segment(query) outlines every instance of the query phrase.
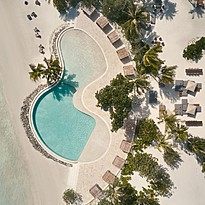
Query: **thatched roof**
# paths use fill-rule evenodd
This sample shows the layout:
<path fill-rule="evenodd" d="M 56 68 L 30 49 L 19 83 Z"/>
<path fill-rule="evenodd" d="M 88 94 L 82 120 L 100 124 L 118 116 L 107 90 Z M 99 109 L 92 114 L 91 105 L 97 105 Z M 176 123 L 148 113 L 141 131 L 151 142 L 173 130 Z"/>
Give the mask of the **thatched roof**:
<path fill-rule="evenodd" d="M 120 146 L 120 148 L 123 152 L 128 153 L 130 152 L 132 145 L 131 143 L 125 140 L 123 140 Z"/>
<path fill-rule="evenodd" d="M 102 192 L 102 190 L 98 184 L 95 184 L 89 191 L 91 195 L 95 198 L 100 196 Z"/>
<path fill-rule="evenodd" d="M 135 71 L 133 65 L 127 65 L 123 67 L 124 75 L 127 76 L 135 76 Z"/>
<path fill-rule="evenodd" d="M 107 170 L 103 176 L 102 179 L 109 184 L 113 184 L 116 178 L 116 177 L 111 171 Z"/>
<path fill-rule="evenodd" d="M 117 49 L 117 53 L 120 59 L 123 59 L 129 56 L 129 54 L 125 47 L 123 48 L 122 48 L 118 50 Z"/>
<path fill-rule="evenodd" d="M 103 16 L 102 16 L 98 18 L 96 22 L 100 27 L 101 28 L 103 29 L 105 26 L 109 24 L 109 22 L 107 18 Z"/>
<path fill-rule="evenodd" d="M 116 166 L 117 168 L 122 169 L 123 165 L 124 167 L 125 160 L 122 158 L 118 156 L 116 156 L 112 164 Z"/>
<path fill-rule="evenodd" d="M 108 33 L 108 37 L 111 43 L 113 43 L 120 39 L 120 38 L 117 33 L 116 31 L 112 31 L 109 35 Z"/>
<path fill-rule="evenodd" d="M 95 7 L 91 5 L 91 7 L 84 7 L 82 8 L 83 12 L 87 14 L 89 16 L 91 16 L 94 11 L 95 11 Z"/>

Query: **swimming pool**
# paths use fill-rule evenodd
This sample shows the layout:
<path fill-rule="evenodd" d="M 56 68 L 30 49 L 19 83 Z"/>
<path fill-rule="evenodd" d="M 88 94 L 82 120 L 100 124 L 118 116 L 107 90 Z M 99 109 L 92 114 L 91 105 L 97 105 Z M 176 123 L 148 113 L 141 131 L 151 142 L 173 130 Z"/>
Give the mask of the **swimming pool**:
<path fill-rule="evenodd" d="M 62 80 L 53 88 L 42 95 L 35 103 L 32 114 L 34 127 L 39 137 L 48 148 L 56 154 L 66 159 L 74 161 L 78 160 L 94 128 L 96 123 L 94 118 L 76 109 L 73 103 L 73 97 L 78 90 L 82 89 L 104 73 L 106 69 L 106 64 L 104 56 L 98 44 L 85 32 L 77 29 L 68 29 L 63 36 L 61 40 L 60 45 L 65 66 L 65 71 Z"/>

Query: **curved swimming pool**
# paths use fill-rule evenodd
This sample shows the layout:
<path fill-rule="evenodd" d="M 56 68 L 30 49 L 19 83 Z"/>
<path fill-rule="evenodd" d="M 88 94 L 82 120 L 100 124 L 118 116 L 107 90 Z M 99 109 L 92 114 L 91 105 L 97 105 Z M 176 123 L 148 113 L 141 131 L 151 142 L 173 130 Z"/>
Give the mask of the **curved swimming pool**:
<path fill-rule="evenodd" d="M 42 141 L 51 151 L 64 158 L 70 160 L 77 161 L 81 154 L 95 126 L 95 120 L 90 116 L 76 109 L 73 104 L 73 97 L 78 90 L 78 89 L 82 89 L 104 73 L 106 69 L 106 64 L 104 56 L 98 44 L 85 32 L 77 29 L 68 29 L 61 39 L 60 46 L 65 66 L 64 74 L 62 80 L 53 88 L 42 95 L 35 103 L 32 114 L 33 124 L 37 134 Z"/>

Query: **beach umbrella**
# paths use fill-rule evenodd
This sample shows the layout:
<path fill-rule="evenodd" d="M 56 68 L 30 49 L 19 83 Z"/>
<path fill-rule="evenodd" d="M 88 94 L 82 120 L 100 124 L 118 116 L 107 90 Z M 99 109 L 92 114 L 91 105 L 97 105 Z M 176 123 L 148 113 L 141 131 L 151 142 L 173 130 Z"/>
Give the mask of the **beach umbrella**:
<path fill-rule="evenodd" d="M 196 106 L 192 104 L 188 104 L 186 112 L 188 114 L 195 115 L 197 107 Z"/>
<path fill-rule="evenodd" d="M 192 91 L 190 92 L 194 92 L 197 86 L 197 85 L 198 84 L 193 81 L 188 80 L 187 82 L 186 89 L 187 90 Z"/>

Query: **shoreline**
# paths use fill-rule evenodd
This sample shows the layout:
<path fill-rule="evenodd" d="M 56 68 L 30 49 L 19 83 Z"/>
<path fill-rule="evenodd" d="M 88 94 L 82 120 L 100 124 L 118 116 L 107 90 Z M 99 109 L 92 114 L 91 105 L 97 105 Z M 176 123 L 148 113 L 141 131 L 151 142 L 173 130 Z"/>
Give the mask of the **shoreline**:
<path fill-rule="evenodd" d="M 64 191 L 67 187 L 67 180 L 70 168 L 66 167 L 46 158 L 33 148 L 26 135 L 20 119 L 20 112 L 23 101 L 40 83 L 33 83 L 29 78 L 28 72 L 30 71 L 29 66 L 30 63 L 39 63 L 43 62 L 43 55 L 38 52 L 38 45 L 41 44 L 45 46 L 45 55 L 48 59 L 50 57 L 49 44 L 49 39 L 54 29 L 63 23 L 57 11 L 52 5 L 48 5 L 47 2 L 42 1 L 40 6 L 35 5 L 31 0 L 28 5 L 24 5 L 24 2 L 14 1 L 10 1 L 2 2 L 1 10 L 1 17 L 0 26 L 5 29 L 1 33 L 0 43 L 1 43 L 3 49 L 0 50 L 0 58 L 1 62 L 0 67 L 0 76 L 2 85 L 3 93 L 5 97 L 10 116 L 15 132 L 16 140 L 21 152 L 21 156 L 28 174 L 29 182 L 34 205 L 38 204 L 47 205 L 64 204 L 62 197 Z M 37 18 L 30 21 L 26 17 L 30 12 L 35 11 Z M 33 30 L 36 26 L 40 29 L 41 39 L 36 38 Z"/>

